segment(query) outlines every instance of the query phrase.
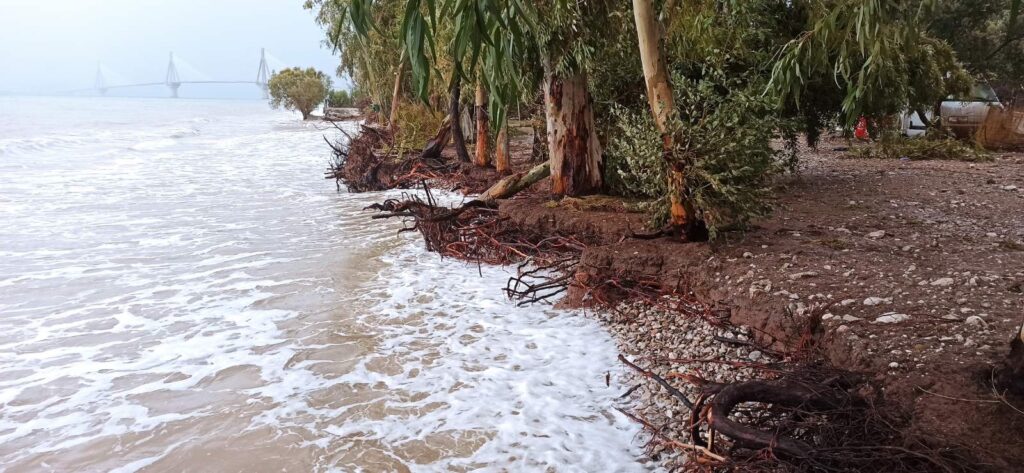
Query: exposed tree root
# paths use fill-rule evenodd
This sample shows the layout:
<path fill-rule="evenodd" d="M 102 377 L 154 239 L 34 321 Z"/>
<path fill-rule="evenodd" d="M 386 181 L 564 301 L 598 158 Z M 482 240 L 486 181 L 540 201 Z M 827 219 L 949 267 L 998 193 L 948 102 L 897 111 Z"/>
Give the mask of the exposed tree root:
<path fill-rule="evenodd" d="M 987 471 L 984 466 L 955 449 L 937 447 L 917 438 L 908 437 L 901 429 L 906 419 L 894 414 L 891 407 L 876 404 L 858 394 L 863 384 L 859 376 L 818 365 L 791 366 L 781 371 L 778 377 L 725 384 L 709 382 L 694 375 L 674 374 L 670 378 L 684 380 L 697 388 L 695 399 L 689 399 L 667 379 L 620 356 L 620 360 L 643 376 L 654 380 L 691 411 L 685 431 L 689 433 L 689 438 L 669 438 L 663 427 L 658 428 L 634 414 L 626 414 L 651 432 L 653 441 L 689 454 L 689 467 L 720 471 L 827 471 L 962 472 Z"/>
<path fill-rule="evenodd" d="M 1024 325 L 1021 325 L 1017 332 L 1012 339 L 1010 343 L 1010 352 L 1002 366 L 997 369 L 994 378 L 994 387 L 998 390 L 1004 392 L 1008 392 L 1017 396 L 1024 396 Z"/>
<path fill-rule="evenodd" d="M 435 179 L 451 172 L 454 166 L 446 163 L 439 158 L 439 150 L 450 137 L 450 123 L 445 123 L 421 155 L 404 158 L 397 157 L 390 132 L 385 129 L 363 125 L 361 134 L 353 136 L 339 128 L 348 138 L 347 145 L 334 144 L 325 139 L 333 150 L 333 158 L 325 177 L 344 183 L 350 192 L 365 192 L 392 189 L 403 189 L 415 187 L 418 183 L 426 179 Z"/>

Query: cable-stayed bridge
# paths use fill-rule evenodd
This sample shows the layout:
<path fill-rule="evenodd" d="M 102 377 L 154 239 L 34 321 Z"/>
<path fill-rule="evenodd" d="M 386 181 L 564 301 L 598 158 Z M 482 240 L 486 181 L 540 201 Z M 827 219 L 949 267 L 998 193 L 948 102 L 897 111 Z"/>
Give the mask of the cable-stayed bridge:
<path fill-rule="evenodd" d="M 266 58 L 266 50 L 261 48 L 260 60 L 256 75 L 254 80 L 182 80 L 178 72 L 173 51 L 170 55 L 166 74 L 163 82 L 154 82 L 123 84 L 110 84 L 105 77 L 101 66 L 98 66 L 93 87 L 85 89 L 72 90 L 67 92 L 71 94 L 86 93 L 92 92 L 98 95 L 105 95 L 111 90 L 158 86 L 166 86 L 169 90 L 171 97 L 178 98 L 180 86 L 187 84 L 253 84 L 260 88 L 263 94 L 264 98 L 268 98 L 268 86 L 270 71 Z"/>

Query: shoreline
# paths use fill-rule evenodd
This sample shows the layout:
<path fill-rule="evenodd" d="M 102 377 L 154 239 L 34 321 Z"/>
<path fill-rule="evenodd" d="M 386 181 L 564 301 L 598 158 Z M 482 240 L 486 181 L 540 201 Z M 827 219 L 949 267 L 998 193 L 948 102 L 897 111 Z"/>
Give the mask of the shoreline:
<path fill-rule="evenodd" d="M 500 203 L 497 214 L 512 228 L 539 235 L 567 234 L 585 244 L 562 306 L 598 307 L 596 316 L 615 338 L 621 352 L 663 377 L 688 376 L 719 383 L 763 378 L 784 366 L 797 366 L 810 360 L 861 376 L 861 393 L 885 405 L 885 411 L 906 420 L 897 433 L 909 441 L 921 441 L 985 462 L 997 472 L 1023 460 L 1019 442 L 1003 434 L 1018 429 L 1024 418 L 1011 403 L 1001 401 L 979 380 L 979 373 L 998 365 L 1005 356 L 1024 304 L 1012 289 L 1024 281 L 1024 245 L 1024 193 L 1019 170 L 1024 169 L 1024 154 L 1005 152 L 986 164 L 955 161 L 893 161 L 848 157 L 840 143 L 824 142 L 818 150 L 801 149 L 801 172 L 781 180 L 775 212 L 744 233 L 734 232 L 709 245 L 628 238 L 643 229 L 644 216 L 628 212 L 622 203 L 600 197 L 551 201 L 542 186 Z M 677 441 L 687 442 L 688 429 L 679 427 L 691 414 L 648 379 L 630 391 L 637 415 L 655 425 L 676 424 Z M 467 189 L 485 188 L 499 178 L 492 170 L 464 170 L 446 184 Z M 529 167 L 530 137 L 521 134 L 512 140 L 513 163 L 518 171 Z M 648 293 L 613 290 L 603 302 L 596 297 L 615 283 L 641 281 L 659 290 Z M 650 304 L 667 293 L 682 297 L 692 308 L 665 312 Z M 690 461 L 685 451 L 659 455 L 670 466 Z M 964 415 L 964 424 L 953 430 L 945 420 Z M 667 453 L 666 441 L 657 441 L 652 453 Z M 687 393 L 697 393 L 695 386 L 673 382 Z M 972 405 L 956 399 L 985 399 Z M 450 148 L 443 155 L 453 161 Z"/>

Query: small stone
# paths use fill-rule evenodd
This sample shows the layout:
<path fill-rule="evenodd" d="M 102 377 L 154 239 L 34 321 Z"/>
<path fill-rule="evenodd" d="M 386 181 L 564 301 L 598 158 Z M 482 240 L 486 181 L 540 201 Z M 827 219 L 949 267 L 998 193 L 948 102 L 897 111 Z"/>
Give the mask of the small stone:
<path fill-rule="evenodd" d="M 988 325 L 981 317 L 974 315 L 976 316 L 971 316 L 966 319 L 964 323 L 968 325 L 979 327 L 984 327 Z"/>
<path fill-rule="evenodd" d="M 840 325 L 840 326 L 836 328 L 836 333 L 842 334 L 850 330 L 850 327 L 846 325 Z"/>
<path fill-rule="evenodd" d="M 1019 188 L 1015 185 L 1009 185 L 1005 186 L 1002 186 L 1001 189 L 1007 191 L 1014 191 L 1018 189 Z"/>
<path fill-rule="evenodd" d="M 888 366 L 894 369 L 899 367 L 900 366 L 899 363 L 895 362 L 890 362 Z"/>
<path fill-rule="evenodd" d="M 867 306 L 873 306 L 885 303 L 886 304 L 891 303 L 891 298 L 872 297 L 864 298 L 863 304 Z"/>
<path fill-rule="evenodd" d="M 840 305 L 845 307 L 856 303 L 858 301 L 855 299 L 844 299 L 844 300 L 840 302 Z"/>
<path fill-rule="evenodd" d="M 941 278 L 931 281 L 930 285 L 934 286 L 943 287 L 951 286 L 954 282 L 953 278 L 945 277 Z"/>
<path fill-rule="evenodd" d="M 762 352 L 758 351 L 755 350 L 748 354 L 748 359 L 752 361 L 758 361 L 762 356 Z"/>
<path fill-rule="evenodd" d="M 988 232 L 990 233 L 986 233 L 986 237 L 991 238 L 996 238 L 997 236 L 997 234 L 992 232 Z"/>
<path fill-rule="evenodd" d="M 803 271 L 805 272 L 800 272 L 789 275 L 789 280 L 794 280 L 818 276 L 819 273 L 814 271 Z"/>
<path fill-rule="evenodd" d="M 898 323 L 910 319 L 910 316 L 906 314 L 893 313 L 889 313 L 881 316 L 875 319 L 875 323 L 892 324 Z"/>
<path fill-rule="evenodd" d="M 843 315 L 841 319 L 845 322 L 857 322 L 863 320 L 862 318 L 857 317 L 850 315 Z"/>
<path fill-rule="evenodd" d="M 742 258 L 753 258 L 753 253 L 749 252 L 744 252 L 742 256 L 744 257 Z"/>
<path fill-rule="evenodd" d="M 868 239 L 869 238 L 876 239 L 883 238 L 886 234 L 887 233 L 883 230 L 879 230 L 877 231 L 871 232 L 867 234 Z"/>

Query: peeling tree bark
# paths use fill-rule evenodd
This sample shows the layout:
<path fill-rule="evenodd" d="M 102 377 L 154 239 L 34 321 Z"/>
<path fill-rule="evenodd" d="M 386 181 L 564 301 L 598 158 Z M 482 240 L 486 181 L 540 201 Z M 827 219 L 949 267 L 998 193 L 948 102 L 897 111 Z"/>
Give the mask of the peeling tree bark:
<path fill-rule="evenodd" d="M 452 133 L 452 138 L 458 159 L 463 162 L 471 162 L 466 145 L 462 127 L 460 121 L 461 115 L 460 111 L 461 85 L 460 77 L 456 77 L 451 89 L 450 114 Z"/>
<path fill-rule="evenodd" d="M 474 164 L 480 167 L 486 167 L 490 165 L 490 158 L 488 153 L 489 139 L 489 120 L 487 110 L 488 95 L 486 89 L 482 83 L 478 83 L 476 87 L 474 116 L 476 124 L 476 138 Z"/>
<path fill-rule="evenodd" d="M 644 73 L 648 99 L 657 128 L 662 135 L 663 154 L 668 170 L 667 178 L 670 203 L 670 224 L 676 236 L 684 236 L 689 240 L 704 239 L 706 231 L 696 218 L 696 212 L 689 197 L 686 183 L 687 177 L 686 161 L 674 155 L 675 144 L 671 128 L 671 123 L 676 112 L 673 94 L 663 52 L 661 47 L 662 31 L 661 25 L 657 18 L 652 0 L 632 0 L 641 58 Z"/>
<path fill-rule="evenodd" d="M 510 140 L 508 134 L 508 120 L 507 117 L 505 121 L 502 125 L 497 136 L 497 140 L 495 152 L 495 166 L 498 173 L 503 174 L 510 172 L 511 168 L 511 160 L 509 148 L 510 144 Z"/>
<path fill-rule="evenodd" d="M 593 111 L 587 87 L 587 76 L 582 72 L 562 77 L 554 72 L 551 64 L 545 64 L 546 73 L 544 87 L 549 153 L 552 181 L 552 193 L 558 196 L 578 196 L 600 192 L 603 186 L 602 175 L 602 149 L 596 133 Z"/>

